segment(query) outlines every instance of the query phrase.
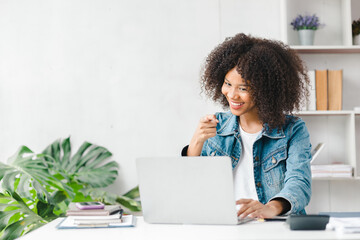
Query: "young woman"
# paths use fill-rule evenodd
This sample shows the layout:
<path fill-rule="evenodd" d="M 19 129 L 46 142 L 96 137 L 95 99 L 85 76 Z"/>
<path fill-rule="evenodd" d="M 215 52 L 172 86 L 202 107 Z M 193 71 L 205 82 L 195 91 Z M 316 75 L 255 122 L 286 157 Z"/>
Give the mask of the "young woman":
<path fill-rule="evenodd" d="M 306 70 L 297 54 L 287 46 L 280 42 L 257 38 L 241 34 L 227 39 L 210 53 L 206 60 L 201 79 L 202 86 L 206 94 L 225 108 L 230 108 L 230 112 L 221 112 L 214 115 L 208 115 L 202 118 L 189 145 L 183 149 L 182 156 L 230 156 L 232 161 L 236 202 L 240 207 L 237 214 L 241 217 L 268 218 L 283 214 L 305 214 L 304 208 L 309 202 L 311 194 L 311 173 L 310 169 L 311 149 L 309 134 L 304 122 L 300 118 L 290 115 L 293 110 L 299 109 L 302 103 L 300 99 L 305 99 L 308 94 L 306 87 L 309 81 L 307 75 Z"/>

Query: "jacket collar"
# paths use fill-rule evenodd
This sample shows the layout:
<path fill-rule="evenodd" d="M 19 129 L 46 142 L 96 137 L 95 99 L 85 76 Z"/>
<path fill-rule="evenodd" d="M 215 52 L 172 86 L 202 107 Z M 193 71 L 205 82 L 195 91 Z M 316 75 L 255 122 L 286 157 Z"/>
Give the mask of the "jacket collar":
<path fill-rule="evenodd" d="M 220 126 L 221 125 L 218 125 L 217 130 L 217 134 L 221 136 L 224 136 L 233 135 L 239 131 L 239 117 L 234 115 L 230 115 L 232 116 L 227 119 L 226 119 L 224 123 Z M 267 123 L 265 123 L 262 130 L 262 136 L 266 136 L 273 139 L 284 138 L 285 136 L 284 132 L 282 127 L 273 129 L 271 131 Z"/>
<path fill-rule="evenodd" d="M 217 134 L 221 136 L 233 135 L 234 134 L 239 131 L 239 117 L 232 114 L 231 114 L 229 118 L 225 119 L 223 123 L 220 125 L 219 123 L 217 126 Z"/>
<path fill-rule="evenodd" d="M 275 128 L 271 130 L 270 129 L 267 123 L 265 123 L 263 128 L 262 133 L 263 136 L 267 136 L 267 137 L 275 139 L 284 138 L 285 136 L 284 132 L 282 127 L 278 128 Z"/>

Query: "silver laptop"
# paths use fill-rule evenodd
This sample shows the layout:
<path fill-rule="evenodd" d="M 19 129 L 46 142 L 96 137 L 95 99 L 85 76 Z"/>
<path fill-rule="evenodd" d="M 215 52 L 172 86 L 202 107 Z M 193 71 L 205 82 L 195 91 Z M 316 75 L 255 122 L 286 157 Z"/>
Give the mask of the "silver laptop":
<path fill-rule="evenodd" d="M 144 220 L 149 223 L 186 224 L 237 224 L 249 221 L 251 219 L 246 219 L 239 222 L 235 203 L 231 161 L 230 157 L 162 157 L 158 158 L 140 158 L 136 159 L 137 170 L 142 207 Z"/>

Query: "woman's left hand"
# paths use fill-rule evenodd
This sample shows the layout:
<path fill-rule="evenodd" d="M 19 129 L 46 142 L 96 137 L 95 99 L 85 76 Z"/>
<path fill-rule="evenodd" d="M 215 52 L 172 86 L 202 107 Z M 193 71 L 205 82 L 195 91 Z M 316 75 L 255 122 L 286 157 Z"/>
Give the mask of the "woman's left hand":
<path fill-rule="evenodd" d="M 250 199 L 241 199 L 237 201 L 236 200 L 236 204 L 241 206 L 238 212 L 238 216 L 242 218 L 248 217 L 255 218 L 271 218 L 278 215 L 282 212 L 283 208 L 281 203 L 279 201 L 275 200 L 271 201 L 266 204 L 265 205 L 256 200 Z"/>

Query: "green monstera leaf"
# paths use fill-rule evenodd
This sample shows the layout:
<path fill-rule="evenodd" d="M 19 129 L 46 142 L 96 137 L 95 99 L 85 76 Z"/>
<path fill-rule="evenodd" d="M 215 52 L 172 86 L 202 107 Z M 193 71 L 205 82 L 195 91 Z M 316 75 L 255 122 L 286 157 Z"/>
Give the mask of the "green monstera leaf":
<path fill-rule="evenodd" d="M 42 154 L 34 154 L 27 146 L 21 146 L 17 152 L 13 156 L 8 159 L 8 164 L 0 163 L 0 181 L 2 178 L 2 188 L 12 193 L 17 192 L 22 197 L 29 199 L 33 198 L 31 189 L 32 190 L 33 188 L 38 199 L 51 202 L 51 197 L 45 186 L 51 186 L 53 189 L 66 190 L 71 193 L 71 189 L 57 180 L 48 170 L 51 166 L 45 164 L 44 155 Z"/>
<path fill-rule="evenodd" d="M 57 216 L 46 219 L 35 213 L 30 207 L 35 207 L 37 201 L 32 201 L 29 203 L 26 199 L 27 203 L 15 192 L 6 191 L 6 193 L 0 193 L 0 223 L 1 239 L 14 239 L 19 237 L 24 233 L 35 229 L 47 223 L 51 220 L 57 217 Z"/>
<path fill-rule="evenodd" d="M 9 158 L 7 164 L 0 162 L 0 179 L 2 191 L 0 194 L 0 238 L 12 240 L 26 233 L 35 229 L 60 216 L 64 216 L 70 202 L 74 201 L 89 201 L 98 200 L 110 204 L 120 204 L 131 211 L 140 211 L 141 207 L 140 202 L 134 199 L 139 197 L 139 192 L 137 186 L 122 196 L 106 192 L 97 188 L 103 188 L 113 183 L 118 174 L 118 165 L 115 161 L 107 161 L 112 155 L 106 148 L 86 142 L 84 142 L 72 157 L 70 138 L 62 140 L 57 140 L 52 143 L 40 154 L 35 154 L 27 146 L 22 146 L 13 156 Z"/>
<path fill-rule="evenodd" d="M 118 174 L 118 164 L 114 161 L 112 161 L 105 163 L 112 155 L 106 148 L 94 145 L 85 141 L 75 154 L 71 157 L 71 150 L 70 137 L 62 141 L 58 140 L 54 142 L 46 148 L 43 152 L 46 162 L 53 167 L 54 172 L 58 173 L 57 177 L 62 178 L 68 181 L 68 183 L 75 182 L 84 184 L 84 186 L 88 186 L 96 188 L 105 187 L 113 183 Z"/>

